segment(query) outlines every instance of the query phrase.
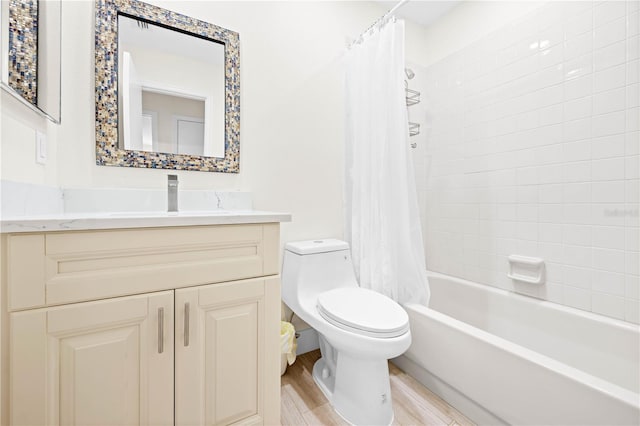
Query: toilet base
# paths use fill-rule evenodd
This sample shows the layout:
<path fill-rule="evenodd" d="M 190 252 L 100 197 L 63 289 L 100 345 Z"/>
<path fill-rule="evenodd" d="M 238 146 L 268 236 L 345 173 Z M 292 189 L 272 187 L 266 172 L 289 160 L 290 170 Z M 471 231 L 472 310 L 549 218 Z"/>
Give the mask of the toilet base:
<path fill-rule="evenodd" d="M 351 357 L 347 354 L 338 351 L 334 368 L 325 360 L 324 356 L 317 361 L 313 368 L 313 376 L 314 380 L 335 410 L 344 420 L 353 425 L 362 426 L 366 425 L 387 426 L 394 421 L 387 360 L 366 360 Z"/>

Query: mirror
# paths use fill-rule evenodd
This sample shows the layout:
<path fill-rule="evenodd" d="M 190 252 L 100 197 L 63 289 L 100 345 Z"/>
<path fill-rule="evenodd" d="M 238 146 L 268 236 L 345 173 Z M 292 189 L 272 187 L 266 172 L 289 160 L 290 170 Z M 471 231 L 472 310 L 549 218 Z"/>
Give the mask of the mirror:
<path fill-rule="evenodd" d="M 98 0 L 96 7 L 96 130 L 97 164 L 102 165 L 208 171 L 237 173 L 239 169 L 239 36 L 235 32 L 154 6 L 133 0 Z"/>
<path fill-rule="evenodd" d="M 119 121 L 119 148 L 128 149 L 224 158 L 224 45 L 214 41 L 192 36 L 120 14 L 118 21 L 118 65 Z M 187 79 L 184 74 L 185 69 L 190 71 Z"/>
<path fill-rule="evenodd" d="M 1 64 L 1 85 L 3 89 L 34 111 L 56 123 L 60 123 L 61 109 L 60 101 L 61 55 L 61 15 L 62 5 L 60 0 L 10 0 L 1 2 L 0 16 Z"/>

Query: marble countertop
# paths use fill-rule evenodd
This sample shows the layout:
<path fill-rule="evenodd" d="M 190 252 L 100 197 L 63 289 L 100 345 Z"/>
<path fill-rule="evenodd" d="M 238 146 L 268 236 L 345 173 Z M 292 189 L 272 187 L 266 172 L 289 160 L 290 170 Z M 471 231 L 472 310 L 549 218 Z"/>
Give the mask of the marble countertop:
<path fill-rule="evenodd" d="M 176 213 L 160 212 L 126 212 L 104 213 L 71 213 L 55 215 L 12 217 L 3 217 L 0 221 L 0 232 L 9 233 L 67 231 L 157 227 L 240 224 L 286 222 L 291 221 L 291 215 L 287 213 L 247 210 L 213 210 L 211 211 L 185 211 Z"/>

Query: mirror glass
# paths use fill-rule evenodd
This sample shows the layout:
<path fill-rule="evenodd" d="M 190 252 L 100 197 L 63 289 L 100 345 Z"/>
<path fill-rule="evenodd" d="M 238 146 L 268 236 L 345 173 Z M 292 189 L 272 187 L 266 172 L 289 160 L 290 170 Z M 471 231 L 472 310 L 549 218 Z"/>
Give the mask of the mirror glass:
<path fill-rule="evenodd" d="M 61 18 L 62 2 L 58 0 L 10 0 L 1 2 L 1 59 L 2 70 L 1 87 L 30 108 L 54 122 L 59 123 L 61 114 L 60 95 L 61 59 Z"/>
<path fill-rule="evenodd" d="M 97 165 L 155 168 L 233 173 L 239 172 L 240 124 L 240 73 L 239 36 L 236 32 L 165 9 L 135 0 L 96 0 L 95 60 L 96 116 L 96 161 Z"/>
<path fill-rule="evenodd" d="M 119 146 L 123 149 L 224 158 L 224 45 L 215 41 L 198 37 L 121 14 L 118 18 L 118 62 Z"/>

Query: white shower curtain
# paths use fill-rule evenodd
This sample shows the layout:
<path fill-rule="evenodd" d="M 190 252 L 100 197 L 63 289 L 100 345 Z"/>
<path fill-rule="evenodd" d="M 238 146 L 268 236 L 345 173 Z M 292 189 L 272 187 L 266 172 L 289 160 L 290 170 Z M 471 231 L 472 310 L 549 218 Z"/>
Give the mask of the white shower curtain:
<path fill-rule="evenodd" d="M 414 302 L 428 304 L 429 292 L 413 168 L 410 151 L 408 124 L 404 85 L 404 22 L 393 18 L 372 34 L 365 36 L 363 41 L 352 46 L 346 54 L 346 104 L 347 130 L 345 175 L 346 237 L 351 244 L 354 267 L 361 287 L 372 289 L 402 303 Z"/>

